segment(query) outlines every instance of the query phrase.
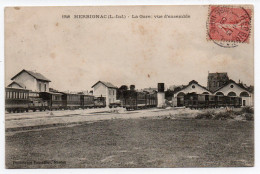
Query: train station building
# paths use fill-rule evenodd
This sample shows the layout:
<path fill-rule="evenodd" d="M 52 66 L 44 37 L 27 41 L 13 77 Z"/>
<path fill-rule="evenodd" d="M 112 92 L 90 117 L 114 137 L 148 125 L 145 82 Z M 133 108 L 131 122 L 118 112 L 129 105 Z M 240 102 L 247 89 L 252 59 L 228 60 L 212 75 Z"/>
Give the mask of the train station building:
<path fill-rule="evenodd" d="M 254 94 L 253 87 L 251 86 L 249 87 L 239 81 L 238 83 L 233 80 L 229 78 L 227 73 L 209 73 L 208 76 L 207 88 L 199 84 L 197 81 L 193 80 L 187 85 L 185 87 L 185 85 L 180 88 L 179 89 L 174 91 L 174 94 L 172 99 L 173 103 L 173 106 L 178 107 L 180 107 L 184 105 L 184 95 L 188 93 L 205 94 L 214 95 L 235 96 L 241 97 L 242 99 L 242 106 L 253 106 L 254 104 Z"/>
<path fill-rule="evenodd" d="M 183 86 L 183 88 L 180 88 L 180 90 L 175 91 L 173 97 L 173 106 L 178 107 L 176 106 L 180 107 L 184 105 L 184 95 L 188 93 L 206 94 L 212 94 L 211 91 L 210 91 L 205 87 L 199 84 L 197 81 L 193 80 L 189 82 L 188 85 Z"/>
<path fill-rule="evenodd" d="M 117 87 L 111 83 L 109 82 L 99 81 L 92 86 L 93 90 L 93 95 L 96 97 L 106 97 L 106 104 L 108 107 L 110 103 L 115 103 L 116 101 L 116 93 Z"/>
<path fill-rule="evenodd" d="M 235 96 L 241 97 L 242 99 L 242 106 L 253 106 L 254 102 L 254 96 L 252 87 L 249 87 L 239 81 L 238 83 L 233 80 L 229 78 L 227 72 L 220 72 L 222 73 L 217 72 L 215 73 L 208 73 L 208 77 L 207 88 L 215 95 Z"/>
<path fill-rule="evenodd" d="M 236 83 L 235 81 L 231 80 L 228 81 L 228 82 L 221 87 L 217 89 L 214 93 L 216 95 L 234 96 L 238 96 L 242 98 L 242 106 L 253 106 L 254 104 L 254 96 L 253 91 L 250 91 L 250 89 L 242 84 L 243 83 Z"/>
<path fill-rule="evenodd" d="M 21 88 L 30 90 L 36 92 L 49 92 L 49 82 L 51 82 L 51 81 L 41 74 L 33 71 L 29 71 L 24 69 L 10 79 L 14 82 L 11 82 L 8 86 L 8 87 L 15 88 Z"/>

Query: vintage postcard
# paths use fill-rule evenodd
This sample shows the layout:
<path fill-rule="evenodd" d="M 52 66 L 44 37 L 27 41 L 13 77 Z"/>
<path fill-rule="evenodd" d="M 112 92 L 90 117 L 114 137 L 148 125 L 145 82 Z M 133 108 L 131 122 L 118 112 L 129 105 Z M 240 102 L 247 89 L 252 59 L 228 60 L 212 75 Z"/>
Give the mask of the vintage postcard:
<path fill-rule="evenodd" d="M 254 167 L 254 7 L 250 5 L 232 5 L 115 6 L 59 7 L 5 7 L 5 14 L 5 135 L 5 165 L 7 169 L 66 168 L 144 168 L 209 167 Z"/>

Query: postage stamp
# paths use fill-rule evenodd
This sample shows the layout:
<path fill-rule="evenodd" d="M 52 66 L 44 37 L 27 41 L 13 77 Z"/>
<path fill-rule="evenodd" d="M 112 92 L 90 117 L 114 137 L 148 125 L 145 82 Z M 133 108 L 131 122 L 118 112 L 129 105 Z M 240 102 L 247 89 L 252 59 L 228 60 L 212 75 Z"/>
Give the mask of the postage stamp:
<path fill-rule="evenodd" d="M 251 27 L 251 18 L 252 10 L 250 9 L 237 6 L 232 7 L 228 6 L 210 6 L 209 9 L 209 15 L 207 28 L 208 30 L 208 38 L 209 40 L 213 40 L 215 43 L 218 42 L 217 44 L 221 42 L 221 46 L 226 47 L 232 47 L 237 46 L 236 43 L 247 43 L 249 42 Z M 224 43 L 222 42 L 230 42 L 228 43 L 222 44 Z"/>

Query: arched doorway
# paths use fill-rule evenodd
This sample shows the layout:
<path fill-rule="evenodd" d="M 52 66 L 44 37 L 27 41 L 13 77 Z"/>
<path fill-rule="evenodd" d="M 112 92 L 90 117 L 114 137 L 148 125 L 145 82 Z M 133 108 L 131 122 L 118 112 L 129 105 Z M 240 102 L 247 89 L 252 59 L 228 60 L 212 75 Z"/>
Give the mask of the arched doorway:
<path fill-rule="evenodd" d="M 230 92 L 226 95 L 231 96 L 237 96 L 235 92 L 231 91 L 233 92 Z"/>
<path fill-rule="evenodd" d="M 248 92 L 244 91 L 240 93 L 240 97 L 249 97 L 249 96 Z"/>
<path fill-rule="evenodd" d="M 242 98 L 242 106 L 247 106 L 245 105 L 249 104 L 249 98 L 250 96 L 248 92 L 244 91 L 240 93 L 240 97 Z"/>
<path fill-rule="evenodd" d="M 185 93 L 181 92 L 177 94 L 177 106 L 180 107 L 184 106 L 184 97 Z"/>
<path fill-rule="evenodd" d="M 217 92 L 216 95 L 220 96 L 224 96 L 225 95 L 221 92 Z"/>
<path fill-rule="evenodd" d="M 208 94 L 210 93 L 206 92 L 201 93 L 203 94 L 210 95 Z"/>

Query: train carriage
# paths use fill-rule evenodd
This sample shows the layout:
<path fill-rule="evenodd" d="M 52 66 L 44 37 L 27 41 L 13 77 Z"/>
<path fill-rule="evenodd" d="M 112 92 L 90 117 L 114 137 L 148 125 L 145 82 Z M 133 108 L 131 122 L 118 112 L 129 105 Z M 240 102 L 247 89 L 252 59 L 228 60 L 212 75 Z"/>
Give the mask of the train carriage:
<path fill-rule="evenodd" d="M 225 97 L 221 95 L 216 95 L 215 98 L 216 107 L 225 107 Z"/>
<path fill-rule="evenodd" d="M 242 105 L 242 98 L 240 97 L 235 97 L 237 96 L 233 97 L 230 97 L 231 99 L 232 106 L 238 108 L 236 107 L 241 107 Z"/>
<path fill-rule="evenodd" d="M 145 108 L 153 107 L 157 106 L 157 97 L 156 93 L 151 94 L 146 92 L 139 92 L 131 90 L 125 90 L 127 91 L 123 91 L 123 97 L 119 100 L 121 100 L 121 106 L 127 109 L 128 110 L 144 109 Z"/>
<path fill-rule="evenodd" d="M 128 110 L 132 110 L 137 109 L 136 104 L 137 104 L 136 102 L 137 92 L 135 91 L 129 90 L 125 90 L 127 91 L 123 91 L 123 98 L 121 100 L 122 106 Z"/>
<path fill-rule="evenodd" d="M 230 107 L 231 105 L 231 100 L 229 96 L 224 96 L 224 106 L 226 107 Z"/>
<path fill-rule="evenodd" d="M 148 108 L 152 107 L 156 107 L 157 105 L 157 94 L 155 93 L 147 93 L 146 96 L 146 107 L 150 107 Z"/>
<path fill-rule="evenodd" d="M 27 111 L 28 113 L 29 95 L 29 90 L 25 89 L 15 88 L 7 88 L 9 87 L 5 88 L 5 108 L 7 112 L 22 112 Z"/>
<path fill-rule="evenodd" d="M 194 108 L 200 108 L 205 107 L 205 95 L 201 94 L 191 93 L 187 93 L 189 94 L 184 95 L 184 105 L 185 107 Z"/>
<path fill-rule="evenodd" d="M 148 94 L 150 95 L 150 107 L 156 107 L 157 105 L 157 93 Z"/>
<path fill-rule="evenodd" d="M 190 108 L 208 108 L 227 107 L 241 107 L 242 105 L 242 98 L 240 97 L 223 96 L 213 95 L 203 94 L 189 93 L 184 95 L 184 103 L 185 107 Z"/>
<path fill-rule="evenodd" d="M 145 96 L 146 103 L 146 107 L 150 107 L 151 103 L 151 97 L 149 93 L 146 93 L 146 98 Z"/>
<path fill-rule="evenodd" d="M 79 94 L 65 93 L 61 93 L 62 95 L 62 107 L 65 109 L 77 109 L 81 107 L 81 95 Z"/>
<path fill-rule="evenodd" d="M 28 109 L 33 111 L 35 112 L 37 110 L 41 111 L 44 110 L 48 109 L 48 105 L 47 101 L 43 100 L 40 96 L 39 92 L 37 92 L 29 91 L 29 102 Z"/>
<path fill-rule="evenodd" d="M 50 110 L 57 109 L 55 110 L 59 109 L 63 109 L 62 100 L 62 95 L 61 93 L 51 92 L 40 92 L 39 95 L 40 93 L 40 98 L 41 98 L 46 101 L 47 101 L 48 105 L 48 109 Z"/>
<path fill-rule="evenodd" d="M 136 107 L 139 109 L 147 108 L 146 107 L 146 93 L 142 92 L 137 92 L 137 93 L 136 97 L 137 95 L 136 101 L 137 99 L 136 103 Z"/>
<path fill-rule="evenodd" d="M 81 95 L 80 98 L 81 102 L 81 106 L 83 109 L 90 108 L 94 108 L 95 104 L 94 106 L 94 96 L 92 95 Z"/>
<path fill-rule="evenodd" d="M 215 96 L 213 95 L 207 95 L 204 97 L 208 100 L 206 100 L 207 102 L 207 106 L 208 108 L 212 108 L 216 107 Z"/>
<path fill-rule="evenodd" d="M 97 108 L 101 108 L 106 107 L 106 98 L 104 97 L 94 97 L 94 107 Z"/>

